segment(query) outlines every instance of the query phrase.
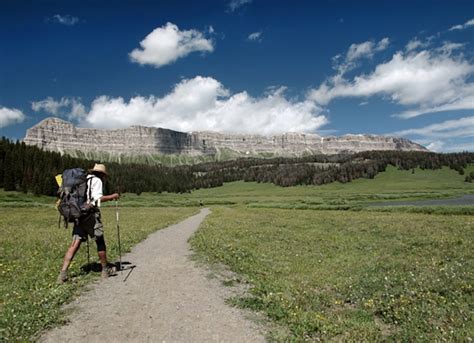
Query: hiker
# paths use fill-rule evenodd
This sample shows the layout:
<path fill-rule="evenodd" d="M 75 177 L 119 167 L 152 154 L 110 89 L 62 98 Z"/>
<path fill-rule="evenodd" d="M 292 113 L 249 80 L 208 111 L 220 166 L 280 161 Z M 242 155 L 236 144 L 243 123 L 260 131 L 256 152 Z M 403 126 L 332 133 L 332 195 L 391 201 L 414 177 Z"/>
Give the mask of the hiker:
<path fill-rule="evenodd" d="M 87 205 L 90 209 L 87 214 L 79 218 L 74 224 L 72 235 L 72 242 L 65 255 L 63 265 L 58 278 L 58 283 L 63 283 L 68 280 L 67 271 L 73 258 L 78 250 L 82 242 L 86 242 L 88 239 L 87 234 L 96 242 L 99 260 L 102 266 L 102 270 L 101 274 L 104 279 L 115 274 L 116 269 L 109 267 L 106 254 L 106 247 L 104 237 L 103 225 L 101 221 L 100 205 L 103 202 L 120 199 L 120 195 L 116 193 L 109 195 L 103 195 L 103 181 L 107 174 L 105 164 L 95 164 L 87 176 Z"/>

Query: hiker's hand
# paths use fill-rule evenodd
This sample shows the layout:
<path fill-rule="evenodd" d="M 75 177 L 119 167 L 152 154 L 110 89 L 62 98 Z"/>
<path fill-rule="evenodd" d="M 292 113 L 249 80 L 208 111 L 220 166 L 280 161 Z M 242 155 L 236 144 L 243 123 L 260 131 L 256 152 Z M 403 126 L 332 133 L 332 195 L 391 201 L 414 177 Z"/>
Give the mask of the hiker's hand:
<path fill-rule="evenodd" d="M 113 200 L 117 200 L 120 199 L 120 194 L 116 193 L 114 193 L 113 195 L 112 193 L 112 198 Z"/>

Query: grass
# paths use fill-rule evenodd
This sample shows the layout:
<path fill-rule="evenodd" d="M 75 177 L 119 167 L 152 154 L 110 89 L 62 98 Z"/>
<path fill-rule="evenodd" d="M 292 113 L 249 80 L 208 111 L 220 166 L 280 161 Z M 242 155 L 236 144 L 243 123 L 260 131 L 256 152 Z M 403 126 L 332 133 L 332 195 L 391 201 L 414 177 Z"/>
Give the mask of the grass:
<path fill-rule="evenodd" d="M 13 207 L 43 207 L 53 207 L 54 201 L 51 197 L 45 196 L 32 196 L 31 194 L 27 194 L 18 192 L 6 192 L 0 188 L 0 208 Z"/>
<path fill-rule="evenodd" d="M 383 340 L 412 341 L 447 340 L 464 341 L 474 337 L 473 314 L 473 252 L 474 206 L 365 207 L 370 202 L 442 198 L 474 193 L 474 183 L 465 183 L 463 177 L 451 169 L 403 171 L 389 168 L 372 180 L 360 179 L 348 184 L 335 183 L 322 186 L 277 187 L 271 184 L 235 182 L 213 189 L 203 189 L 183 194 L 162 193 L 124 194 L 120 202 L 122 250 L 127 250 L 152 232 L 194 214 L 201 201 L 213 211 L 192 240 L 192 245 L 202 259 L 211 263 L 222 263 L 241 275 L 236 280 L 244 279 L 252 289 L 248 296 L 230 300 L 234 304 L 264 312 L 277 326 L 269 338 L 276 341 L 333 340 Z M 41 331 L 64 322 L 62 306 L 80 292 L 82 287 L 96 277 L 95 273 L 84 274 L 80 267 L 86 263 L 85 248 L 81 249 L 71 269 L 73 282 L 58 287 L 55 282 L 65 250 L 70 241 L 70 230 L 58 229 L 54 198 L 0 190 L 0 340 L 33 341 Z M 105 203 L 103 211 L 109 255 L 112 261 L 117 258 L 114 208 Z M 473 164 L 466 171 L 474 171 Z"/>
<path fill-rule="evenodd" d="M 312 186 L 278 187 L 272 184 L 239 181 L 225 184 L 224 186 L 210 189 L 202 189 L 183 194 L 166 193 L 143 193 L 139 196 L 135 194 L 125 194 L 121 200 L 122 205 L 130 207 L 197 207 L 201 201 L 205 206 L 224 205 L 242 205 L 268 207 L 315 208 L 319 206 L 363 206 L 368 203 L 375 202 L 397 200 L 415 200 L 454 197 L 474 193 L 474 183 L 464 183 L 465 176 L 446 167 L 439 170 L 425 170 L 415 169 L 415 173 L 398 170 L 394 167 L 388 167 L 386 172 L 380 173 L 373 179 L 358 179 L 346 184 L 342 184 L 338 182 L 320 186 Z M 37 196 L 15 192 L 5 192 L 0 189 L 0 207 L 13 207 L 52 206 L 53 201 L 51 197 Z M 466 170 L 466 174 L 474 171 L 474 165 L 470 165 Z"/>
<path fill-rule="evenodd" d="M 198 206 L 200 202 L 207 206 L 223 205 L 221 206 L 244 205 L 251 207 L 316 209 L 326 209 L 330 207 L 336 209 L 359 208 L 368 203 L 375 202 L 397 200 L 414 200 L 456 197 L 474 192 L 474 183 L 466 183 L 463 176 L 448 168 L 433 171 L 416 169 L 414 174 L 410 171 L 400 171 L 393 167 L 389 167 L 386 172 L 378 174 L 374 179 L 359 179 L 347 184 L 335 183 L 319 186 L 310 186 L 280 187 L 267 183 L 242 182 L 244 181 L 228 183 L 221 187 L 209 189 L 202 189 L 183 194 L 161 193 L 163 194 L 143 193 L 139 196 L 132 194 L 127 194 L 122 201 L 129 206 Z M 474 171 L 474 165 L 470 165 L 466 171 Z"/>
<path fill-rule="evenodd" d="M 58 286 L 55 282 L 67 247 L 71 239 L 71 229 L 65 230 L 58 227 L 57 211 L 42 198 L 29 197 L 18 193 L 24 204 L 28 199 L 43 204 L 43 207 L 31 207 L 9 208 L 0 207 L 0 340 L 13 341 L 32 341 L 40 331 L 64 322 L 64 313 L 61 307 L 80 291 L 83 286 L 97 277 L 98 273 L 84 274 L 80 267 L 87 263 L 85 245 L 80 249 L 70 269 L 72 282 Z M 148 234 L 185 218 L 196 212 L 194 208 L 128 208 L 120 208 L 120 220 L 122 252 L 128 251 L 133 245 L 146 238 Z M 109 260 L 113 261 L 118 258 L 118 246 L 116 238 L 115 217 L 115 208 L 108 206 L 102 210 L 105 227 L 105 234 L 108 250 Z M 97 261 L 94 242 L 91 246 L 91 256 L 93 261 Z"/>
<path fill-rule="evenodd" d="M 451 169 L 403 171 L 389 168 L 372 180 L 360 179 L 348 184 L 333 183 L 328 185 L 279 188 L 272 185 L 236 182 L 214 190 L 201 190 L 189 196 L 206 200 L 233 201 L 233 206 L 215 206 L 212 214 L 191 241 L 200 258 L 210 263 L 224 264 L 246 281 L 251 290 L 248 296 L 230 300 L 233 304 L 265 313 L 277 327 L 270 332 L 270 341 L 312 341 L 316 340 L 357 341 L 466 341 L 474 337 L 473 296 L 474 206 L 443 206 L 365 207 L 370 202 L 442 198 L 474 193 L 474 184 L 464 182 L 464 177 Z"/>
<path fill-rule="evenodd" d="M 224 264 L 243 276 L 252 287 L 249 296 L 231 300 L 234 304 L 262 312 L 285 329 L 273 331 L 270 339 L 283 341 L 322 340 L 376 341 L 384 340 L 411 341 L 416 340 L 429 341 L 436 340 L 462 341 L 473 335 L 473 321 L 472 317 L 474 265 L 472 255 L 474 238 L 473 219 L 469 216 L 449 216 L 405 213 L 347 212 L 269 209 L 216 208 L 192 240 L 192 246 L 207 262 Z"/>

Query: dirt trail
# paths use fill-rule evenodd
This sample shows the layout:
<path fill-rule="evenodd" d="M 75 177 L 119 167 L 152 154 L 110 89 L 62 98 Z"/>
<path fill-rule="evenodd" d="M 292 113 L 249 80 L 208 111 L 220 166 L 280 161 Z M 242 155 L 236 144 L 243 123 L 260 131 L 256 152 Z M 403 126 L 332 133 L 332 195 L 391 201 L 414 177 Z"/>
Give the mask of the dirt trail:
<path fill-rule="evenodd" d="M 187 241 L 210 211 L 205 209 L 198 214 L 180 223 L 158 231 L 134 248 L 131 252 L 121 259 L 137 265 L 125 282 L 126 271 L 121 275 L 97 282 L 91 288 L 72 303 L 74 310 L 70 317 L 70 324 L 49 331 L 39 339 L 43 342 L 159 342 L 168 341 L 191 342 L 263 342 L 264 338 L 255 324 L 245 318 L 242 312 L 225 304 L 224 299 L 226 292 L 218 281 L 206 277 L 209 271 L 196 267 L 189 257 L 192 253 Z"/>

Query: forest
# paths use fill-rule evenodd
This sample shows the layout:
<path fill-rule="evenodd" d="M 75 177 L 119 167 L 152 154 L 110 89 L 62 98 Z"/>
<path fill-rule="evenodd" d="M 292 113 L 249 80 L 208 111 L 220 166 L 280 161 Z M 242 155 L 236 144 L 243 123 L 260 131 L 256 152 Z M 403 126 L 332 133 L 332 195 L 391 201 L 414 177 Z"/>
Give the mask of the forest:
<path fill-rule="evenodd" d="M 67 168 L 80 167 L 88 170 L 96 163 L 106 163 L 109 175 L 105 184 L 106 192 L 130 192 L 138 194 L 145 192 L 167 192 L 180 193 L 189 192 L 195 189 L 217 187 L 226 182 L 238 181 L 269 182 L 282 187 L 301 185 L 318 185 L 336 182 L 346 183 L 358 178 L 373 178 L 379 173 L 385 171 L 388 165 L 415 172 L 415 168 L 428 169 L 439 169 L 445 166 L 455 170 L 463 175 L 468 164 L 474 163 L 474 153 L 469 152 L 453 153 L 441 153 L 410 151 L 369 151 L 353 154 L 325 155 L 315 155 L 298 157 L 252 158 L 241 158 L 229 161 L 203 163 L 192 165 L 183 165 L 172 167 L 160 165 L 134 164 L 120 164 L 116 162 L 99 161 L 75 158 L 55 152 L 44 151 L 34 146 L 30 146 L 18 141 L 14 142 L 4 137 L 0 141 L 0 187 L 7 191 L 30 192 L 39 195 L 55 195 L 57 191 L 55 176 Z M 466 175 L 466 182 L 472 182 L 473 175 Z"/>

